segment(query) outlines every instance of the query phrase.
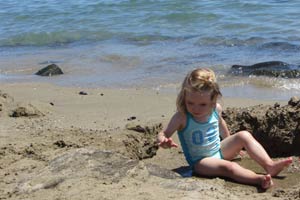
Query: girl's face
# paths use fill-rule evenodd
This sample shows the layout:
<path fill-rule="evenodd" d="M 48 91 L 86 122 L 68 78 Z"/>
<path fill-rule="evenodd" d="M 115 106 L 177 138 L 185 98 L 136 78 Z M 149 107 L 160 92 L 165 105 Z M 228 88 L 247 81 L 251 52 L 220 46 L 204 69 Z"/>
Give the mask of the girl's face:
<path fill-rule="evenodd" d="M 206 122 L 208 120 L 207 117 L 210 116 L 211 112 L 215 105 L 215 101 L 214 103 L 211 99 L 211 92 L 206 92 L 186 91 L 185 98 L 185 105 L 188 112 L 198 121 Z"/>

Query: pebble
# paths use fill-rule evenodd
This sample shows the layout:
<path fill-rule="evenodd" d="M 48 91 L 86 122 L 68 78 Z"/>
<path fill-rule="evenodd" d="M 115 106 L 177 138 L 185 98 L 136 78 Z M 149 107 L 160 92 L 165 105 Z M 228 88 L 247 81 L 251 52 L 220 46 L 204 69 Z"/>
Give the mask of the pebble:
<path fill-rule="evenodd" d="M 80 90 L 79 95 L 88 95 L 88 93 L 84 91 L 81 91 Z"/>

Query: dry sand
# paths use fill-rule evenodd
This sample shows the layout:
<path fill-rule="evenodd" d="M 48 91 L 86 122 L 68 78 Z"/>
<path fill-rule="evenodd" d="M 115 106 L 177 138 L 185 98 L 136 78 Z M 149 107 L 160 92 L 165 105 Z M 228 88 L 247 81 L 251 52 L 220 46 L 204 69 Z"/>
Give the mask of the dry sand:
<path fill-rule="evenodd" d="M 140 133 L 126 129 L 128 124 L 138 127 L 155 127 L 151 133 L 158 131 L 160 122 L 165 125 L 175 111 L 175 104 L 176 94 L 144 89 L 89 89 L 60 87 L 47 84 L 35 83 L 19 84 L 6 84 L 1 86 L 0 109 L 1 122 L 0 127 L 0 199 L 205 199 L 300 199 L 300 182 L 299 167 L 296 157 L 292 165 L 282 172 L 278 178 L 274 179 L 275 187 L 263 192 L 254 186 L 243 185 L 219 178 L 208 179 L 194 176 L 182 178 L 187 166 L 180 148 L 164 150 L 159 149 L 153 157 L 142 154 L 138 151 L 149 145 L 149 140 L 143 140 L 145 133 Z M 225 98 L 221 101 L 224 107 L 243 107 L 260 104 L 271 104 L 276 103 L 271 101 L 257 101 L 249 99 L 234 99 Z M 264 172 L 246 156 L 237 162 L 260 173 Z M 79 95 L 81 91 L 85 91 L 88 95 Z"/>

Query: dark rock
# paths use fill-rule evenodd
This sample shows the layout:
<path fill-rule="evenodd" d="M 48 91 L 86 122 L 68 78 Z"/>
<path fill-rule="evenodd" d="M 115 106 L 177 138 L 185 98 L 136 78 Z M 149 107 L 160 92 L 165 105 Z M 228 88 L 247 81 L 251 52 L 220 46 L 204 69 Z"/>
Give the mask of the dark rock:
<path fill-rule="evenodd" d="M 88 93 L 84 91 L 81 91 L 80 90 L 79 95 L 88 95 Z"/>
<path fill-rule="evenodd" d="M 233 65 L 231 68 L 234 70 L 240 70 L 240 72 L 247 74 L 249 74 L 253 72 L 254 70 L 269 69 L 267 68 L 278 69 L 285 69 L 286 66 L 289 66 L 289 64 L 284 62 L 278 61 L 267 61 L 269 62 L 264 62 L 258 63 L 251 65 Z"/>
<path fill-rule="evenodd" d="M 136 117 L 134 116 L 132 116 L 126 119 L 129 121 L 131 121 L 136 119 Z"/>
<path fill-rule="evenodd" d="M 267 61 L 269 62 L 265 62 L 257 63 L 253 65 L 233 65 L 231 68 L 230 73 L 236 75 L 247 75 L 266 76 L 272 77 L 293 78 L 300 78 L 300 67 L 283 62 L 279 61 Z"/>
<path fill-rule="evenodd" d="M 59 75 L 63 74 L 63 72 L 56 64 L 53 64 L 49 65 L 35 73 L 37 75 L 44 76 L 48 76 Z"/>
<path fill-rule="evenodd" d="M 251 75 L 264 76 L 274 77 L 289 78 L 299 78 L 300 76 L 300 70 L 279 70 L 281 71 L 273 70 L 262 69 L 260 70 L 256 70 L 251 73 Z"/>

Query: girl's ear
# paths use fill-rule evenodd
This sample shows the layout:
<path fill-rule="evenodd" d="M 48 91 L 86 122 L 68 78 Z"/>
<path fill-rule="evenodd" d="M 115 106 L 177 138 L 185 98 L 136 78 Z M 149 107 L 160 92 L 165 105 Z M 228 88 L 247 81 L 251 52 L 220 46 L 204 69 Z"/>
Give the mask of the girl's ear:
<path fill-rule="evenodd" d="M 217 97 L 212 97 L 212 107 L 215 108 L 216 108 L 217 102 Z"/>
<path fill-rule="evenodd" d="M 212 108 L 216 108 L 217 104 L 216 102 L 212 102 Z"/>

